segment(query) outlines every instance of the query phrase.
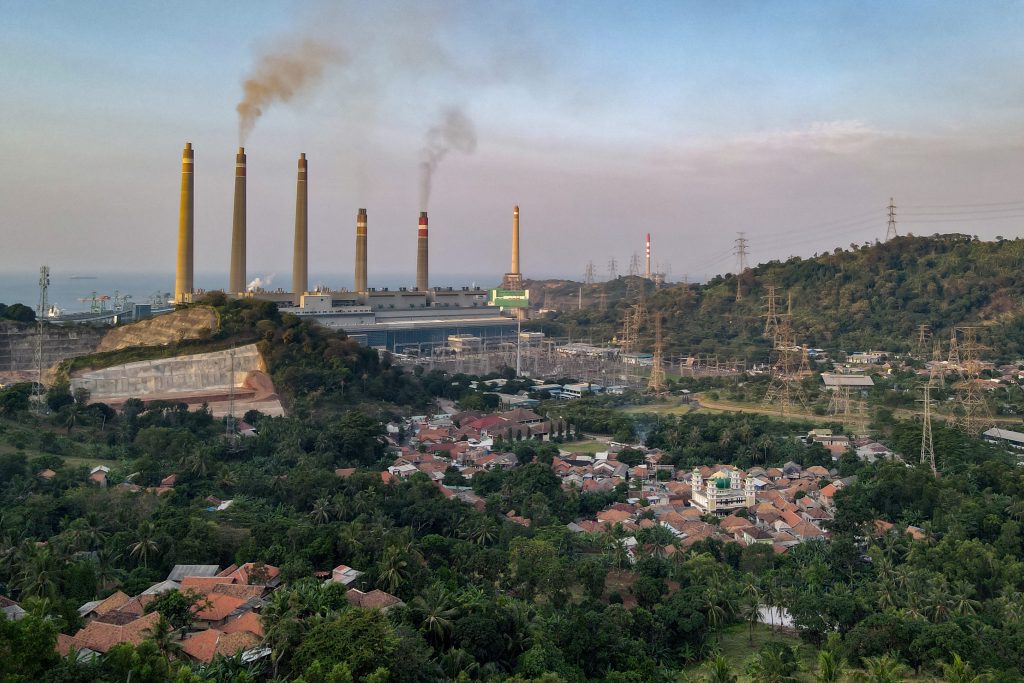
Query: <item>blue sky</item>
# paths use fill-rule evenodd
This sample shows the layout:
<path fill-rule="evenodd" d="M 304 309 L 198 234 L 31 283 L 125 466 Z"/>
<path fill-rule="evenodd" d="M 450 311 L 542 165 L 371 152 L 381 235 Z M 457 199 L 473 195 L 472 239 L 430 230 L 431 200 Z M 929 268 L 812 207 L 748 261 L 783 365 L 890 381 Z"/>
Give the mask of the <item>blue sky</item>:
<path fill-rule="evenodd" d="M 1021 122 L 1024 100 L 1024 4 L 1017 2 L 216 2 L 0 2 L 0 139 L 8 161 L 0 171 L 0 221 L 10 240 L 0 256 L 0 268 L 116 268 L 173 271 L 180 150 L 186 139 L 196 146 L 197 271 L 226 270 L 240 86 L 260 55 L 308 37 L 329 45 L 341 55 L 315 87 L 265 112 L 249 139 L 249 274 L 288 276 L 296 156 L 305 151 L 310 158 L 311 269 L 339 273 L 337 285 L 350 284 L 354 214 L 363 205 L 370 211 L 370 273 L 413 271 L 418 159 L 425 135 L 444 107 L 459 106 L 475 123 L 478 145 L 473 155 L 449 154 L 437 171 L 431 203 L 432 269 L 437 284 L 459 284 L 461 275 L 505 271 L 511 204 L 522 205 L 525 274 L 580 277 L 588 260 L 601 272 L 612 256 L 625 268 L 648 230 L 654 238 L 654 260 L 680 278 L 730 270 L 729 250 L 738 230 L 747 232 L 754 261 L 816 252 L 885 235 L 884 207 L 891 195 L 907 213 L 901 229 L 922 233 L 954 230 L 987 236 L 1020 234 L 1024 206 Z M 979 213 L 969 205 L 1008 202 L 1006 212 Z"/>

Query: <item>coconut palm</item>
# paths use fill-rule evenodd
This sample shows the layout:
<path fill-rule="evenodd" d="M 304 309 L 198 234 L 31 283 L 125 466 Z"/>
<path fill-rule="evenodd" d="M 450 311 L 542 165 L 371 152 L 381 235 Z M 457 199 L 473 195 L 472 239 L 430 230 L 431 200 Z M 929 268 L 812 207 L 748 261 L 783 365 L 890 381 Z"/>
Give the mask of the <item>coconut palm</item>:
<path fill-rule="evenodd" d="M 977 600 L 971 597 L 975 591 L 974 587 L 964 581 L 956 581 L 953 587 L 953 593 L 951 597 L 951 607 L 953 614 L 960 616 L 965 616 L 974 615 L 980 607 L 981 603 Z"/>
<path fill-rule="evenodd" d="M 705 681 L 708 683 L 737 683 L 737 676 L 732 670 L 732 668 L 727 658 L 721 654 L 717 654 L 713 658 L 709 660 L 705 667 Z"/>
<path fill-rule="evenodd" d="M 134 543 L 129 544 L 128 548 L 130 556 L 137 558 L 144 568 L 148 568 L 148 560 L 158 552 L 159 547 L 155 539 L 156 533 L 153 525 L 149 520 L 141 522 L 135 535 L 137 539 Z"/>
<path fill-rule="evenodd" d="M 124 572 L 115 565 L 121 556 L 108 548 L 102 548 L 97 551 L 95 556 L 96 564 L 94 571 L 101 590 L 105 590 L 118 582 L 122 577 Z"/>
<path fill-rule="evenodd" d="M 420 620 L 419 629 L 432 644 L 439 646 L 446 642 L 453 628 L 453 619 L 458 613 L 450 594 L 441 585 L 435 585 L 412 601 L 411 605 Z"/>
<path fill-rule="evenodd" d="M 318 526 L 330 522 L 332 517 L 332 506 L 330 501 L 325 495 L 314 501 L 311 512 L 309 514 L 314 524 Z"/>
<path fill-rule="evenodd" d="M 28 544 L 23 547 L 22 559 L 20 563 L 22 570 L 18 576 L 17 585 L 23 598 L 33 597 L 44 598 L 55 598 L 58 593 L 62 562 L 48 546 L 42 545 Z"/>
<path fill-rule="evenodd" d="M 394 594 L 399 587 L 409 579 L 409 565 L 400 548 L 392 546 L 386 549 L 380 563 L 377 584 L 388 592 Z"/>
<path fill-rule="evenodd" d="M 152 640 L 161 654 L 170 659 L 174 659 L 181 650 L 181 646 L 175 636 L 175 630 L 169 621 L 161 615 L 159 621 L 152 625 L 146 632 L 148 639 Z"/>
<path fill-rule="evenodd" d="M 953 653 L 951 663 L 942 663 L 942 678 L 948 683 L 985 683 L 991 679 L 990 674 L 984 673 L 976 673 L 970 664 L 964 661 L 958 653 Z"/>
<path fill-rule="evenodd" d="M 490 519 L 482 518 L 470 525 L 464 530 L 462 534 L 464 538 L 472 543 L 479 545 L 489 545 L 497 539 L 497 528 Z"/>
<path fill-rule="evenodd" d="M 793 683 L 798 680 L 795 674 L 796 662 L 789 663 L 784 659 L 781 650 L 773 648 L 767 648 L 760 651 L 747 668 L 753 683 Z"/>
<path fill-rule="evenodd" d="M 845 672 L 846 666 L 845 660 L 835 652 L 828 650 L 823 650 L 818 653 L 818 667 L 814 674 L 814 679 L 816 683 L 838 683 L 843 677 Z"/>
<path fill-rule="evenodd" d="M 884 655 L 877 657 L 868 657 L 863 659 L 864 671 L 858 672 L 854 675 L 854 680 L 866 683 L 903 683 L 908 669 L 897 660 L 889 655 Z"/>

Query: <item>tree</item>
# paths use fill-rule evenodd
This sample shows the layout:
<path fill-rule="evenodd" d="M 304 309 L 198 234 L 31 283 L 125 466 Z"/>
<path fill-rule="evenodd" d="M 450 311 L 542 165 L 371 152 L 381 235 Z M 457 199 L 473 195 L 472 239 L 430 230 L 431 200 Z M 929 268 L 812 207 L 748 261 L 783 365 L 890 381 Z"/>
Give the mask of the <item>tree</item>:
<path fill-rule="evenodd" d="M 706 663 L 705 668 L 705 678 L 706 683 L 737 683 L 737 677 L 733 671 L 731 665 L 726 657 L 721 654 L 717 654 Z"/>
<path fill-rule="evenodd" d="M 355 680 L 360 680 L 370 675 L 381 661 L 389 661 L 396 656 L 399 640 L 393 628 L 384 614 L 377 610 L 348 609 L 333 619 L 313 626 L 296 649 L 292 664 L 295 671 L 304 671 L 315 661 L 319 661 L 323 667 L 332 669 L 336 664 L 346 664 Z"/>
<path fill-rule="evenodd" d="M 50 620 L 30 614 L 19 621 L 9 621 L 4 613 L 0 611 L 0 680 L 17 682 L 44 680 L 45 674 L 55 666 L 59 658 L 55 650 L 57 631 L 55 626 Z"/>
<path fill-rule="evenodd" d="M 867 683 L 903 683 L 908 669 L 897 660 L 888 654 L 876 657 L 868 657 L 863 659 L 864 671 L 858 672 L 854 675 L 855 680 Z"/>
<path fill-rule="evenodd" d="M 975 673 L 971 665 L 963 660 L 960 655 L 954 652 L 952 656 L 951 662 L 942 664 L 942 677 L 948 683 L 986 683 L 992 678 L 988 673 Z"/>
<path fill-rule="evenodd" d="M 401 548 L 397 546 L 389 546 L 385 551 L 379 566 L 377 584 L 390 593 L 396 593 L 401 586 L 408 580 L 410 572 L 408 562 Z"/>
<path fill-rule="evenodd" d="M 818 653 L 818 667 L 814 674 L 814 679 L 816 683 L 839 683 L 843 678 L 845 671 L 845 661 L 837 652 L 830 650 L 823 650 Z"/>
<path fill-rule="evenodd" d="M 165 616 L 161 614 L 160 619 L 148 630 L 146 634 L 148 638 L 156 647 L 163 656 L 172 659 L 176 658 L 182 647 L 180 643 L 175 637 L 176 628 Z"/>
<path fill-rule="evenodd" d="M 449 594 L 441 584 L 435 584 L 423 594 L 413 599 L 411 605 L 420 620 L 419 630 L 436 646 L 441 646 L 447 641 L 452 631 L 453 625 L 452 619 L 459 613 Z"/>
<path fill-rule="evenodd" d="M 192 625 L 196 613 L 201 611 L 209 605 L 209 600 L 201 594 L 189 588 L 184 591 L 174 590 L 164 592 L 145 605 L 145 613 L 159 612 L 161 619 L 167 621 L 172 630 L 184 630 Z"/>
<path fill-rule="evenodd" d="M 158 552 L 159 547 L 156 541 L 156 533 L 152 522 L 147 520 L 140 523 L 136 533 L 136 541 L 128 545 L 130 556 L 137 558 L 144 567 L 148 568 L 148 562 L 150 558 Z"/>

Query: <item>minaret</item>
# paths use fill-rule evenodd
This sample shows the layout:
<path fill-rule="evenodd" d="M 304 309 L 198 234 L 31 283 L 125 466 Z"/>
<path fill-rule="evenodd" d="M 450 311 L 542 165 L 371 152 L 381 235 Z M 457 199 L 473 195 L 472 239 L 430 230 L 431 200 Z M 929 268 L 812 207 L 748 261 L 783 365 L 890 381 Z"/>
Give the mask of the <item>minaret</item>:
<path fill-rule="evenodd" d="M 427 291 L 428 287 L 428 215 L 426 211 L 422 211 L 419 218 L 417 248 L 417 260 L 416 289 L 422 292 Z"/>
<path fill-rule="evenodd" d="M 354 287 L 356 292 L 364 293 L 367 292 L 367 212 L 365 208 L 360 208 L 357 215 L 356 234 L 355 275 L 355 280 Z"/>
<path fill-rule="evenodd" d="M 246 155 L 243 147 L 239 147 L 236 157 L 233 217 L 229 280 L 228 294 L 237 294 L 245 291 L 246 284 Z"/>
<path fill-rule="evenodd" d="M 182 170 L 179 215 L 178 244 L 174 303 L 191 303 L 194 289 L 193 278 L 194 248 L 194 151 L 190 142 L 186 142 L 182 156 Z"/>
<path fill-rule="evenodd" d="M 301 305 L 301 297 L 308 289 L 308 201 L 307 178 L 307 164 L 306 155 L 301 153 L 298 162 L 295 225 L 292 282 L 292 289 L 295 300 L 294 305 Z"/>

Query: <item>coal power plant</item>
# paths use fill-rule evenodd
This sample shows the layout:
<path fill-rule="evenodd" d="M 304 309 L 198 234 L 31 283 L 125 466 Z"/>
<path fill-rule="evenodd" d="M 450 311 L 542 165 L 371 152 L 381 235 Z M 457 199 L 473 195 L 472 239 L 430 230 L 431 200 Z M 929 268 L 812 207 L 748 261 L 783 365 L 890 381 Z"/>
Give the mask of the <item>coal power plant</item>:
<path fill-rule="evenodd" d="M 309 227 L 308 222 L 308 162 L 304 152 L 298 158 L 291 292 L 247 289 L 246 258 L 247 239 L 246 186 L 247 177 L 245 148 L 240 147 L 236 155 L 227 294 L 232 297 L 275 301 L 283 311 L 314 320 L 329 328 L 343 330 L 352 338 L 366 345 L 395 352 L 429 353 L 432 348 L 447 344 L 452 337 L 478 339 L 480 343 L 516 341 L 516 319 L 489 303 L 489 291 L 478 287 L 429 287 L 428 212 L 420 212 L 416 232 L 417 240 L 415 286 L 395 289 L 371 287 L 368 269 L 368 213 L 366 208 L 359 208 L 355 219 L 354 290 L 309 289 L 308 276 Z M 191 143 L 186 143 L 183 153 L 177 263 L 174 303 L 190 303 L 196 293 L 193 282 L 194 244 L 194 152 Z M 520 288 L 522 280 L 519 270 L 519 206 L 513 210 L 512 272 L 505 275 L 502 284 Z"/>

